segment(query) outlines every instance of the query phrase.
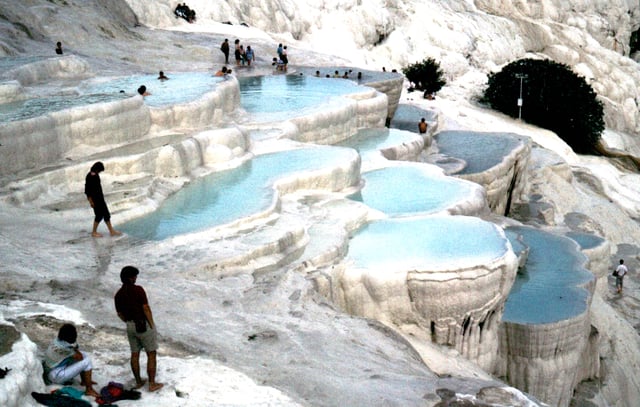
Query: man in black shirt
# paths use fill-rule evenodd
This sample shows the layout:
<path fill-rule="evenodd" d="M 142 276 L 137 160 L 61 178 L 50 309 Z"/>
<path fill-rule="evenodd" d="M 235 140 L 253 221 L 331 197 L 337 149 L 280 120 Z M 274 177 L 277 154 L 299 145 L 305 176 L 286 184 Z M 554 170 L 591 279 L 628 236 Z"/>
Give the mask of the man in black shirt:
<path fill-rule="evenodd" d="M 111 216 L 103 195 L 99 173 L 105 170 L 102 162 L 97 162 L 92 165 L 90 172 L 87 175 L 85 181 L 85 193 L 90 204 L 94 211 L 95 215 L 92 232 L 92 237 L 102 237 L 102 234 L 98 233 L 97 230 L 99 224 L 103 219 L 110 232 L 111 236 L 118 236 L 122 233 L 114 229 L 110 221 Z"/>

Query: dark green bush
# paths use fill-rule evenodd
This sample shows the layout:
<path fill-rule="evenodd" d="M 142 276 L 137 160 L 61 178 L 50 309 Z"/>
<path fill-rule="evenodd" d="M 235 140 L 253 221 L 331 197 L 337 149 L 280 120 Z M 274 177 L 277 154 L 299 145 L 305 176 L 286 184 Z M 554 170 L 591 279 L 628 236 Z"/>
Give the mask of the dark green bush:
<path fill-rule="evenodd" d="M 588 154 L 595 153 L 601 134 L 604 129 L 603 107 L 596 94 L 589 84 L 566 65 L 549 60 L 522 59 L 508 64 L 500 72 L 489 75 L 488 85 L 483 97 L 483 102 L 500 111 L 513 117 L 518 117 L 519 111 L 517 103 L 520 92 L 520 76 L 524 75 L 522 90 L 522 119 L 530 123 L 553 131 L 578 153 Z"/>
<path fill-rule="evenodd" d="M 429 94 L 439 91 L 446 83 L 446 81 L 443 77 L 443 73 L 438 62 L 437 62 L 432 58 L 427 58 L 422 61 L 412 64 L 402 69 L 402 71 L 406 77 L 413 85 L 416 89 L 424 91 Z"/>

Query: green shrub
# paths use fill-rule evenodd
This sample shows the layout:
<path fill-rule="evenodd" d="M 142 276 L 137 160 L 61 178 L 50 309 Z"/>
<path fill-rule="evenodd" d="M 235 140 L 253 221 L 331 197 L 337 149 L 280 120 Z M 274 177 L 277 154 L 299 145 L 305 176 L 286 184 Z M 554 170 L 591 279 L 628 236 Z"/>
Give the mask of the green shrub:
<path fill-rule="evenodd" d="M 408 80 L 413 84 L 416 89 L 425 91 L 425 94 L 430 94 L 438 91 L 446 84 L 446 80 L 443 77 L 443 73 L 438 62 L 437 62 L 432 58 L 427 58 L 422 61 L 412 64 L 402 69 L 402 71 Z"/>
<path fill-rule="evenodd" d="M 530 123 L 553 131 L 578 153 L 589 154 L 595 153 L 601 134 L 604 129 L 603 107 L 596 94 L 589 84 L 565 65 L 549 60 L 522 59 L 508 64 L 500 72 L 489 75 L 488 85 L 482 100 L 493 108 L 513 117 L 518 117 L 519 109 L 517 102 L 520 94 L 521 76 L 526 75 L 522 82 L 522 95 L 523 103 L 521 111 L 522 119 Z"/>

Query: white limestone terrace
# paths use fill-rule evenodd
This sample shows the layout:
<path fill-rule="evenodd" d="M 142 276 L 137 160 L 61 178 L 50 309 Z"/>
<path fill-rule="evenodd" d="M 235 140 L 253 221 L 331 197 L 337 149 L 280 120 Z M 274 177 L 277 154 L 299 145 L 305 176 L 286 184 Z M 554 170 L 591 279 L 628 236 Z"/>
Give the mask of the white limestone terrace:
<path fill-rule="evenodd" d="M 596 283 L 596 277 L 586 269 L 587 257 L 579 251 L 579 245 L 572 239 L 529 227 L 508 227 L 505 232 L 515 246 L 517 241 L 522 246 L 518 249 L 522 266 L 507 300 L 500 330 L 500 347 L 501 361 L 498 365 L 497 374 L 516 387 L 525 389 L 551 405 L 566 406 L 570 404 L 575 386 L 580 382 L 595 377 L 600 362 L 599 354 L 591 347 L 598 341 L 597 333 L 592 332 L 590 317 L 590 306 Z"/>
<path fill-rule="evenodd" d="M 632 373 L 638 363 L 638 335 L 626 320 L 637 321 L 634 291 L 635 240 L 640 236 L 638 225 L 632 221 L 638 207 L 634 192 L 638 177 L 614 167 L 606 159 L 576 156 L 555 135 L 486 111 L 468 101 L 483 85 L 487 71 L 522 55 L 544 56 L 552 53 L 558 60 L 570 62 L 582 72 L 589 72 L 605 98 L 608 126 L 633 128 L 636 65 L 622 54 L 633 28 L 636 5 L 623 6 L 620 2 L 547 2 L 543 8 L 497 2 L 403 2 L 399 7 L 385 9 L 376 1 L 356 6 L 356 2 L 322 3 L 326 10 L 317 13 L 311 9 L 319 4 L 287 3 L 286 12 L 261 14 L 264 8 L 273 7 L 269 2 L 250 8 L 240 7 L 240 2 L 197 2 L 200 24 L 189 25 L 173 18 L 169 2 L 129 1 L 144 24 L 175 29 L 175 33 L 133 27 L 137 17 L 122 2 L 86 0 L 81 7 L 70 2 L 64 13 L 56 13 L 60 5 L 42 1 L 39 7 L 26 7 L 23 3 L 7 2 L 3 10 L 9 25 L 2 24 L 1 52 L 51 54 L 54 41 L 63 33 L 66 52 L 88 57 L 93 68 L 112 75 L 134 72 L 209 70 L 219 62 L 216 46 L 224 36 L 254 40 L 260 56 L 271 54 L 278 40 L 289 42 L 292 55 L 313 65 L 334 65 L 347 56 L 350 65 L 362 61 L 376 69 L 429 55 L 443 62 L 450 83 L 433 102 L 420 101 L 413 95 L 403 95 L 402 100 L 442 110 L 446 128 L 520 133 L 532 137 L 536 144 L 557 152 L 558 156 L 550 160 L 548 151 L 535 146 L 529 168 L 530 190 L 523 195 L 530 200 L 535 220 L 576 230 L 596 232 L 611 242 L 615 258 L 624 255 L 633 269 L 624 297 L 614 296 L 603 278 L 597 283 L 601 295 L 594 296 L 592 322 L 603 339 L 592 345 L 602 355 L 601 377 L 596 383 L 588 402 L 603 406 L 638 399 L 638 382 Z M 98 242 L 95 247 L 87 246 L 85 221 L 74 223 L 66 214 L 40 213 L 28 206 L 19 211 L 2 206 L 2 230 L 14 239 L 8 242 L 3 235 L 3 254 L 19 273 L 8 281 L 24 297 L 38 297 L 60 303 L 69 303 L 77 309 L 89 309 L 85 303 L 70 296 L 69 282 L 98 278 L 107 269 L 109 282 L 132 253 L 146 269 L 154 272 L 180 263 L 188 270 L 192 255 L 234 249 L 238 244 L 216 236 L 209 247 L 196 253 L 188 251 L 188 238 L 180 241 L 185 244 L 156 258 L 143 249 L 113 252 L 118 242 Z M 308 229 L 335 243 L 334 252 L 344 250 L 332 233 L 340 222 L 362 223 L 367 216 L 357 204 L 347 206 L 353 211 L 342 211 L 349 221 L 329 217 L 329 208 L 344 209 L 343 201 L 305 197 L 305 201 L 315 201 L 316 225 Z M 481 377 L 484 373 L 449 354 L 430 351 L 430 365 L 440 372 L 459 374 L 466 371 Z M 615 148 L 634 151 L 636 143 L 632 134 L 620 134 L 607 130 L 604 141 Z M 232 339 L 238 330 L 210 339 L 213 348 L 223 343 L 222 352 L 235 356 L 232 345 L 243 344 Z M 275 35 L 234 23 L 247 20 L 250 25 L 271 24 L 304 40 L 299 42 L 286 33 Z M 280 228 L 280 242 L 289 242 L 287 227 L 278 228 L 277 221 L 269 231 L 253 229 L 250 236 L 256 241 Z M 302 251 L 315 261 L 326 261 L 327 256 L 317 243 L 309 243 Z M 35 281 L 57 277 L 48 290 L 21 280 L 37 274 Z M 296 213 L 302 206 L 295 201 L 283 204 L 283 212 L 298 220 Z M 158 185 L 160 191 L 173 191 L 183 183 L 181 178 Z M 597 263 L 601 275 L 608 274 L 604 267 L 611 253 L 603 249 Z M 219 13 L 218 21 L 233 20 L 234 26 L 207 21 L 206 13 Z M 326 337 L 329 344 L 349 329 L 346 324 Z M 103 377 L 126 376 L 127 367 L 120 365 Z M 11 21 L 22 21 L 30 35 L 11 27 Z M 115 360 L 125 360 L 121 342 L 114 350 Z M 121 330 L 109 341 L 98 342 L 102 346 L 122 340 Z M 260 270 L 273 269 L 273 261 L 263 261 Z M 317 54 L 322 47 L 331 47 L 331 56 Z M 364 330 L 360 333 L 374 343 L 378 338 Z M 228 292 L 232 299 L 243 298 L 244 292 Z M 374 47 L 380 33 L 388 34 L 386 40 Z M 354 360 L 366 360 L 371 356 L 361 351 Z M 158 285 L 151 297 L 157 296 L 167 287 Z M 51 328 L 41 339 L 47 342 L 55 331 Z M 145 393 L 145 399 L 159 406 L 158 400 Z M 379 364 L 378 371 L 386 371 L 388 361 Z M 86 266 L 87 252 L 96 264 Z M 110 173 L 103 180 L 114 188 Z M 60 236 L 70 242 L 60 249 Z M 220 270 L 214 260 L 207 270 Z M 168 134 L 163 140 L 175 140 L 178 135 Z M 83 29 L 83 22 L 91 21 L 91 29 Z M 335 318 L 326 318 L 324 325 L 335 323 Z M 195 33 L 211 28 L 210 35 Z M 6 87 L 17 92 L 15 82 Z M 458 382 L 455 388 L 463 390 L 465 384 Z M 243 249 L 252 247 L 248 237 Z M 270 287 L 267 279 L 262 279 L 263 287 Z M 613 34 L 620 48 L 615 51 Z M 73 225 L 59 226 L 69 219 Z M 177 405 L 173 397 L 166 405 Z M 202 283 L 199 292 L 208 291 Z M 259 337 L 274 337 L 269 332 Z M 608 24 L 616 30 L 603 29 Z M 178 363 L 167 359 L 164 364 Z"/>
<path fill-rule="evenodd" d="M 136 264 L 144 270 L 153 270 L 153 279 L 145 285 L 151 292 L 168 299 L 182 299 L 179 312 L 174 308 L 176 300 L 163 301 L 153 306 L 160 315 L 164 314 L 171 327 L 170 340 L 187 345 L 191 352 L 208 354 L 221 346 L 217 341 L 202 337 L 201 332 L 214 332 L 222 328 L 225 337 L 236 331 L 236 339 L 229 342 L 219 358 L 241 369 L 255 369 L 255 357 L 242 352 L 237 352 L 238 347 L 246 346 L 248 338 L 273 345 L 274 340 L 280 350 L 269 354 L 275 366 L 281 366 L 289 357 L 308 361 L 294 368 L 296 377 L 305 378 L 300 382 L 291 382 L 289 374 L 283 372 L 277 375 L 269 363 L 259 369 L 274 387 L 285 387 L 296 394 L 306 394 L 311 376 L 303 373 L 306 364 L 327 363 L 326 356 L 307 359 L 299 352 L 307 347 L 293 352 L 290 342 L 302 341 L 300 326 L 290 323 L 283 333 L 283 325 L 278 322 L 282 317 L 266 314 L 260 305 L 253 318 L 242 317 L 242 322 L 224 317 L 226 306 L 233 306 L 240 297 L 256 307 L 258 287 L 278 287 L 272 280 L 299 280 L 294 276 L 280 275 L 276 270 L 291 263 L 301 264 L 303 269 L 312 264 L 317 267 L 326 264 L 344 252 L 325 246 L 338 238 L 337 246 L 347 247 L 348 231 L 358 227 L 370 216 L 367 209 L 361 205 L 345 202 L 343 195 L 329 196 L 320 199 L 320 205 L 311 211 L 318 211 L 325 222 L 328 211 L 339 211 L 339 215 L 333 215 L 331 240 L 323 242 L 325 249 L 313 248 L 306 254 L 308 242 L 313 240 L 313 233 L 328 236 L 318 224 L 309 230 L 305 225 L 308 221 L 297 212 L 309 210 L 294 201 L 282 202 L 274 207 L 280 206 L 285 209 L 281 214 L 272 212 L 249 221 L 226 225 L 227 229 L 208 230 L 179 236 L 156 243 L 135 242 L 126 237 L 100 247 L 101 241 L 93 249 L 119 252 L 125 258 L 137 259 Z M 189 174 L 202 175 L 218 168 L 239 165 L 244 161 L 250 144 L 240 131 L 232 129 L 212 129 L 198 133 L 192 138 L 185 139 L 177 135 L 163 135 L 135 141 L 129 145 L 114 144 L 113 149 L 94 154 L 93 159 L 101 157 L 115 177 L 115 182 L 104 176 L 105 185 L 122 183 L 127 188 L 107 197 L 118 215 L 125 219 L 129 216 L 136 216 L 154 206 L 153 202 L 160 202 L 168 195 L 182 186 L 189 178 Z M 46 215 L 57 214 L 58 221 L 64 219 L 63 229 L 84 230 L 80 223 L 85 220 L 75 201 L 82 201 L 81 188 L 83 176 L 90 161 L 82 163 L 71 163 L 59 169 L 46 170 L 40 174 L 10 183 L 5 190 L 7 203 L 11 202 L 15 211 L 33 211 L 29 221 L 51 225 Z M 398 363 L 401 371 L 417 369 L 413 374 L 420 372 L 413 380 L 402 379 L 403 385 L 398 387 L 393 379 L 387 386 L 375 381 L 376 391 L 367 386 L 360 386 L 358 394 L 353 394 L 354 383 L 362 380 L 357 373 L 354 378 L 350 362 L 340 367 L 338 361 L 332 362 L 332 375 L 341 375 L 343 380 L 328 387 L 325 376 L 314 378 L 318 387 L 330 389 L 335 403 L 342 404 L 354 397 L 371 405 L 378 403 L 405 405 L 423 397 L 426 388 L 438 382 L 414 354 L 410 345 L 399 346 Z M 343 178 L 331 167 L 326 174 L 309 178 L 297 176 L 278 183 L 280 192 L 290 194 L 298 190 L 320 189 L 329 192 L 354 186 L 360 162 L 358 156 L 352 151 L 353 159 L 341 160 L 347 169 Z M 67 240 L 64 246 L 57 249 L 47 248 L 43 254 L 51 260 L 42 260 L 41 266 L 47 263 L 53 264 L 56 258 L 64 258 L 71 269 L 80 270 L 86 267 L 82 260 L 88 244 L 94 243 L 84 232 Z M 231 286 L 227 299 L 221 299 L 223 307 L 219 316 L 211 315 L 211 295 L 199 296 L 195 287 L 209 280 L 212 275 L 231 280 Z M 93 280 L 88 287 L 80 280 L 76 283 L 93 292 L 113 291 L 116 287 L 115 270 L 100 261 L 96 265 L 103 276 Z M 183 362 L 174 363 L 167 357 L 168 368 L 163 372 L 170 377 L 177 396 L 198 393 L 170 372 Z M 122 352 L 122 361 L 115 370 L 108 369 L 95 377 L 106 381 L 110 374 L 127 378 L 126 352 Z M 110 309 L 110 297 L 97 296 L 92 299 L 91 309 Z M 176 256 L 193 259 L 190 267 L 181 261 L 180 269 L 174 269 L 162 260 L 165 255 L 170 263 Z M 25 246 L 7 256 L 8 263 L 19 264 L 24 250 L 31 251 L 34 246 Z M 296 301 L 314 293 L 301 294 L 306 282 L 303 278 L 295 284 L 302 284 L 285 302 Z M 398 344 L 404 342 L 380 327 L 382 336 L 391 338 L 390 349 L 398 353 Z M 17 268 L 11 272 L 16 275 L 33 272 L 39 274 L 47 268 L 29 265 L 27 269 Z M 62 301 L 73 307 L 84 308 L 82 297 L 73 296 Z M 175 397 L 163 398 L 160 394 L 151 396 L 154 403 L 175 403 Z M 18 311 L 13 320 L 30 326 L 29 317 Z M 100 320 L 102 329 L 115 329 L 119 324 L 115 320 L 109 321 Z M 375 108 L 378 118 L 373 123 L 383 122 L 388 110 Z M 503 387 L 486 376 L 481 387 Z M 210 169 L 199 169 L 204 157 L 213 158 Z M 75 290 L 67 282 L 52 283 L 64 290 Z M 12 301 L 4 306 L 6 311 L 21 308 Z M 508 400 L 514 396 L 509 390 L 500 390 Z M 335 226 L 341 224 L 345 233 L 336 233 Z M 203 369 L 199 360 L 195 366 L 190 365 L 189 369 Z M 213 150 L 204 147 L 205 143 L 218 144 Z M 342 364 L 344 350 L 339 350 L 332 357 L 339 355 Z M 391 154 L 400 157 L 405 146 L 401 146 L 399 152 Z M 401 355 L 408 350 L 411 362 Z M 167 278 L 174 282 L 170 287 L 166 287 Z M 389 154 L 394 146 L 388 146 L 384 149 Z M 193 148 L 193 143 L 202 143 L 200 148 Z M 388 370 L 388 354 L 383 358 Z M 358 123 L 357 119 L 353 125 L 344 126 L 348 130 Z M 13 289 L 20 292 L 20 281 Z M 98 341 L 94 346 L 105 345 L 104 341 Z M 362 328 L 367 329 L 373 322 L 368 322 Z M 168 355 L 176 351 L 169 346 Z M 251 401 L 242 400 L 241 404 L 251 404 Z M 284 312 L 289 306 L 283 305 L 280 309 Z M 27 256 L 34 262 L 39 263 L 33 256 Z M 344 139 L 347 135 L 338 135 L 337 139 Z M 84 329 L 92 330 L 91 326 L 83 325 Z M 312 401 L 321 395 L 311 395 Z M 380 343 L 376 339 L 375 346 L 379 349 Z M 181 250 L 186 250 L 183 255 L 176 254 Z M 435 401 L 435 387 L 431 387 Z M 151 258 L 144 253 L 155 253 Z M 225 148 L 228 154 L 219 154 Z M 14 227 L 22 228 L 20 221 Z M 277 393 L 274 403 L 279 403 Z M 149 192 L 139 194 L 147 188 Z M 407 385 L 414 390 L 408 392 Z M 18 403 L 26 402 L 23 397 Z M 74 257 L 72 251 L 79 251 Z M 474 196 L 484 196 L 476 192 Z M 21 238 L 29 238 L 22 233 Z M 205 382 L 202 387 L 210 386 Z M 198 327 L 194 333 L 192 327 Z M 146 205 L 139 205 L 149 200 Z M 190 321 L 186 326 L 183 321 Z M 451 383 L 458 383 L 458 378 Z M 245 293 L 240 295 L 238 289 Z M 104 256 L 97 254 L 98 259 Z"/>
<path fill-rule="evenodd" d="M 508 215 L 512 201 L 519 200 L 519 196 L 526 190 L 526 183 L 525 170 L 530 155 L 531 143 L 530 139 L 517 134 L 497 133 L 452 130 L 439 132 L 435 138 L 434 149 L 439 153 L 428 160 L 442 166 L 446 169 L 448 174 L 458 175 L 462 178 L 475 182 L 483 186 L 487 192 L 488 205 L 495 213 Z"/>
<path fill-rule="evenodd" d="M 498 330 L 503 306 L 515 276 L 517 260 L 501 229 L 494 225 L 474 217 L 452 216 L 429 216 L 425 217 L 389 219 L 374 221 L 361 228 L 350 241 L 348 253 L 344 261 L 329 272 L 330 281 L 321 284 L 329 297 L 350 313 L 376 319 L 395 327 L 415 341 L 431 341 L 452 346 L 467 358 L 489 371 L 497 361 L 495 357 L 498 347 Z"/>

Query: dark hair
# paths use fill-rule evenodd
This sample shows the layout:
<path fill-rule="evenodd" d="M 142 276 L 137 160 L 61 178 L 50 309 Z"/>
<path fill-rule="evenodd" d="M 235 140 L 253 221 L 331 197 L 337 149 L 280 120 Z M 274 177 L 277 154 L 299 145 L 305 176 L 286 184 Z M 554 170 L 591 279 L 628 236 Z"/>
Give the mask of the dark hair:
<path fill-rule="evenodd" d="M 126 284 L 132 282 L 129 280 L 133 277 L 135 277 L 139 274 L 139 270 L 136 267 L 132 266 L 126 266 L 122 268 L 120 275 L 121 282 Z"/>
<path fill-rule="evenodd" d="M 143 95 L 146 91 L 146 87 L 145 85 L 141 85 L 138 89 L 139 90 L 137 90 L 140 95 Z"/>
<path fill-rule="evenodd" d="M 104 171 L 105 168 L 102 162 L 98 161 L 99 162 L 94 163 L 91 168 L 91 172 L 99 173 L 100 172 Z"/>
<path fill-rule="evenodd" d="M 74 325 L 68 323 L 63 325 L 60 329 L 58 333 L 58 339 L 66 342 L 72 344 L 76 342 L 77 338 L 77 331 Z"/>
<path fill-rule="evenodd" d="M 624 260 L 622 259 L 620 259 L 619 263 L 622 264 L 624 263 Z"/>

